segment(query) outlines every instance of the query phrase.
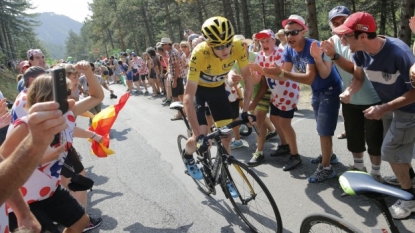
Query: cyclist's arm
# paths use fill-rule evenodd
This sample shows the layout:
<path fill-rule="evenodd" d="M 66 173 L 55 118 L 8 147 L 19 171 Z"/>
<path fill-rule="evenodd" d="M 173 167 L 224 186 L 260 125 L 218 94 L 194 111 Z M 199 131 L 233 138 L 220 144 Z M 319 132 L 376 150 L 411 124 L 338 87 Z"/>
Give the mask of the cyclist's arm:
<path fill-rule="evenodd" d="M 248 65 L 244 66 L 246 67 L 241 68 L 241 73 L 243 77 L 245 82 L 244 99 L 246 100 L 250 100 L 252 95 L 253 87 L 253 82 L 251 78 L 251 73 L 250 73 Z M 244 104 L 242 112 L 247 112 L 249 107 L 250 101 L 245 101 Z"/>
<path fill-rule="evenodd" d="M 185 90 L 183 98 L 183 103 L 186 114 L 194 134 L 193 137 L 197 137 L 202 133 L 200 130 L 196 112 L 194 105 L 194 99 L 198 86 L 198 82 L 190 80 L 188 80 Z"/>

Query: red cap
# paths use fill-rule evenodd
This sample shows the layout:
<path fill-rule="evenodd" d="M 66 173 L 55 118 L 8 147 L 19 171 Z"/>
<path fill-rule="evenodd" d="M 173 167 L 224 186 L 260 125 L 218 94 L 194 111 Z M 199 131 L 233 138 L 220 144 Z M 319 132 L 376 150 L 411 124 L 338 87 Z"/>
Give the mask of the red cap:
<path fill-rule="evenodd" d="M 274 32 L 270 29 L 265 29 L 267 30 L 263 30 L 255 34 L 255 39 L 259 40 L 264 39 L 270 38 L 275 39 L 275 36 Z"/>
<path fill-rule="evenodd" d="M 20 73 L 23 74 L 23 68 L 28 67 L 30 67 L 30 63 L 26 60 L 25 60 L 21 62 L 20 61 L 19 67 Z"/>
<path fill-rule="evenodd" d="M 332 30 L 337 34 L 342 35 L 350 33 L 355 31 L 368 32 L 376 32 L 376 22 L 372 15 L 366 12 L 356 12 L 348 17 L 344 23 L 340 26 Z"/>
<path fill-rule="evenodd" d="M 308 31 L 308 27 L 306 26 L 304 18 L 300 17 L 302 16 L 296 15 L 290 15 L 288 19 L 282 21 L 282 26 L 284 27 L 290 22 L 294 22 L 302 26 L 305 31 Z"/>

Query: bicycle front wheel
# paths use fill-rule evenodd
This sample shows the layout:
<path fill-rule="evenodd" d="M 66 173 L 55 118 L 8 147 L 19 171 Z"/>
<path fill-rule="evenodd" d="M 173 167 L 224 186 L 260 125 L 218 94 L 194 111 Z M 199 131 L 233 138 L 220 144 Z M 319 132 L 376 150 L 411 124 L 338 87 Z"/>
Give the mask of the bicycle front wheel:
<path fill-rule="evenodd" d="M 201 191 L 207 195 L 211 194 L 212 192 L 212 185 L 210 181 L 209 183 L 209 179 L 210 179 L 207 174 L 204 170 L 203 168 L 204 167 L 200 168 L 203 174 L 203 178 L 202 180 L 198 180 L 194 179 L 188 174 L 193 180 Z M 183 153 L 182 153 L 186 145 L 187 139 L 188 138 L 183 135 L 179 135 L 177 139 L 178 146 L 181 158 L 186 168 L 186 160 L 183 155 Z"/>
<path fill-rule="evenodd" d="M 247 165 L 235 159 L 230 158 L 230 165 L 223 169 L 223 175 L 224 191 L 229 198 L 235 210 L 242 219 L 249 227 L 253 232 L 282 232 L 282 222 L 280 214 L 276 204 L 271 194 L 265 185 L 255 173 L 253 170 L 249 169 Z M 226 184 L 229 184 L 230 181 L 239 196 L 237 197 L 232 197 Z"/>
<path fill-rule="evenodd" d="M 332 215 L 326 214 L 313 214 L 306 217 L 301 224 L 300 233 L 324 232 L 339 232 L 356 233 L 361 232 L 350 224 L 342 219 Z"/>

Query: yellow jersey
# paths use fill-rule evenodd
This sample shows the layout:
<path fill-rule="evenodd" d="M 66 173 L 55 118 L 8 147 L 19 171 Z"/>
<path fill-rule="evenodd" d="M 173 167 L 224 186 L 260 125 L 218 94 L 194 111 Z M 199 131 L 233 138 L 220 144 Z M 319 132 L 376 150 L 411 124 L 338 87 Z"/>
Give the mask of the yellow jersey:
<path fill-rule="evenodd" d="M 197 46 L 193 51 L 189 63 L 189 71 L 187 77 L 188 81 L 193 81 L 198 82 L 199 85 L 205 87 L 217 87 L 223 84 L 228 73 L 232 68 L 235 62 L 237 61 L 239 66 L 241 69 L 248 65 L 248 59 L 246 55 L 246 51 L 243 45 L 241 40 L 235 40 L 232 42 L 232 46 L 229 57 L 226 59 L 222 60 L 214 54 L 212 48 L 208 46 L 207 42 L 203 42 Z"/>

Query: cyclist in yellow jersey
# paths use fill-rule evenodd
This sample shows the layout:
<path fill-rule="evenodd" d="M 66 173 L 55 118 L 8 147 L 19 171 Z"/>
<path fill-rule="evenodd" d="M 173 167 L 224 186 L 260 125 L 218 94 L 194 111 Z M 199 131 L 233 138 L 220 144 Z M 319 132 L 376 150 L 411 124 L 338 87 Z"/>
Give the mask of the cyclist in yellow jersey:
<path fill-rule="evenodd" d="M 207 19 L 202 26 L 202 33 L 205 41 L 201 43 L 193 50 L 189 64 L 188 82 L 187 82 L 183 99 L 185 111 L 186 112 L 193 131 L 193 135 L 187 142 L 184 156 L 187 160 L 187 168 L 190 175 L 195 179 L 203 179 L 202 173 L 195 163 L 193 154 L 196 150 L 196 141 L 202 141 L 205 145 L 207 142 L 205 136 L 208 130 L 205 114 L 206 103 L 208 103 L 210 111 L 215 122 L 216 127 L 222 127 L 232 122 L 232 111 L 224 84 L 227 74 L 231 69 L 236 61 L 241 69 L 241 74 L 236 74 L 231 77 L 233 81 L 238 82 L 245 79 L 245 87 L 244 98 L 247 100 L 251 99 L 252 89 L 253 84 L 250 78 L 250 72 L 248 66 L 248 59 L 241 40 L 234 40 L 234 31 L 230 21 L 223 17 L 218 16 Z M 228 137 L 221 139 L 225 147 L 229 152 L 232 136 L 228 134 Z M 242 116 L 243 120 L 248 121 L 248 116 L 247 112 L 250 101 L 245 101 Z"/>

